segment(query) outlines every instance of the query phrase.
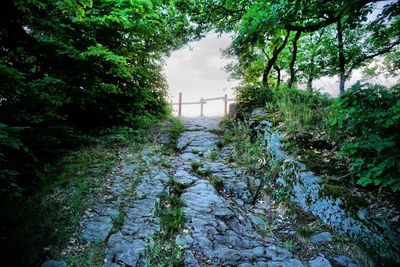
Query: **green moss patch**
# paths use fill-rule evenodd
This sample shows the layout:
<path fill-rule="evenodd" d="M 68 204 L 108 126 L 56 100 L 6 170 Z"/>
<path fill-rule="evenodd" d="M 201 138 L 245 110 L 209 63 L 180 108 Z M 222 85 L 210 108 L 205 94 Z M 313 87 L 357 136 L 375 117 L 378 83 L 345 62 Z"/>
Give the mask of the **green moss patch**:
<path fill-rule="evenodd" d="M 325 184 L 320 191 L 320 197 L 330 198 L 335 199 L 339 199 L 343 202 L 342 207 L 347 210 L 353 211 L 357 211 L 357 210 L 366 206 L 365 200 L 359 196 L 355 196 L 344 187 L 336 185 Z"/>

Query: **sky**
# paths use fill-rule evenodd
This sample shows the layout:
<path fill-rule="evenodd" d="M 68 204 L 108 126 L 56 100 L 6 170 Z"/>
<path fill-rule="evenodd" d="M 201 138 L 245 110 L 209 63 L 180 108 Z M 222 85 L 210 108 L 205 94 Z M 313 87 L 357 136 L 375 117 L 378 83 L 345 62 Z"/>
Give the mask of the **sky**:
<path fill-rule="evenodd" d="M 227 94 L 229 99 L 234 97 L 233 88 L 239 84 L 239 81 L 228 81 L 229 75 L 223 68 L 232 60 L 222 56 L 222 50 L 230 45 L 231 40 L 229 35 L 225 34 L 220 37 L 214 33 L 210 33 L 206 37 L 199 41 L 190 43 L 183 48 L 172 53 L 170 57 L 166 60 L 166 64 L 164 70 L 169 86 L 169 94 L 173 102 L 178 102 L 179 92 L 182 92 L 183 102 L 198 102 L 202 97 L 207 98 L 221 97 Z M 204 116 L 212 116 L 223 115 L 224 107 L 224 102 L 221 100 L 207 102 L 204 106 Z M 184 105 L 182 112 L 184 116 L 196 116 L 200 115 L 200 105 Z"/>

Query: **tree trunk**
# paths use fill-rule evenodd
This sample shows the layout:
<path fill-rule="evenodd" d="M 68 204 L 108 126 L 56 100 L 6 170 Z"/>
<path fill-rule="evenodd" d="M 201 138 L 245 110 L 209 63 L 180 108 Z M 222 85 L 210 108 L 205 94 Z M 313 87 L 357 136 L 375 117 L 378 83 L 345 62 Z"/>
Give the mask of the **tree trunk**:
<path fill-rule="evenodd" d="M 309 91 L 313 91 L 313 86 L 312 88 L 313 81 L 313 77 L 311 74 L 308 78 L 307 83 L 307 90 Z"/>
<path fill-rule="evenodd" d="M 280 85 L 281 81 L 281 70 L 275 63 L 274 68 L 276 70 L 277 76 L 277 80 L 276 87 L 277 89 Z"/>
<path fill-rule="evenodd" d="M 295 73 L 294 66 L 296 61 L 298 48 L 297 43 L 300 37 L 302 32 L 301 31 L 297 31 L 293 40 L 293 47 L 292 58 L 290 64 L 290 78 L 288 84 L 288 86 L 290 89 L 295 81 Z"/>
<path fill-rule="evenodd" d="M 279 55 L 282 50 L 283 50 L 287 43 L 288 39 L 290 35 L 290 31 L 287 31 L 287 33 L 282 44 L 274 49 L 272 57 L 268 60 L 266 67 L 264 69 L 262 80 L 262 85 L 263 83 L 264 90 L 269 91 L 268 78 L 269 74 Z"/>
<path fill-rule="evenodd" d="M 339 74 L 340 78 L 339 89 L 340 94 L 344 93 L 346 79 L 345 72 L 345 63 L 346 65 L 344 52 L 343 37 L 343 33 L 341 20 L 340 18 L 337 22 L 337 36 L 338 40 L 339 58 Z"/>

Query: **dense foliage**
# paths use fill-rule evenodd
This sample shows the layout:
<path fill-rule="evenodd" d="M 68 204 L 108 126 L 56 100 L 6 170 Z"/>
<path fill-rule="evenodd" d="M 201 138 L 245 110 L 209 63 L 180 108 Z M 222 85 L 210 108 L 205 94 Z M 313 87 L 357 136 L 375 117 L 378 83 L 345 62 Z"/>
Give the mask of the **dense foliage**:
<path fill-rule="evenodd" d="M 19 1 L 7 0 L 2 2 L 0 13 L 0 164 L 1 193 L 10 193 L 14 196 L 20 196 L 23 192 L 31 189 L 37 183 L 37 179 L 46 168 L 48 162 L 60 153 L 87 140 L 103 128 L 121 125 L 128 127 L 139 128 L 153 116 L 168 113 L 168 107 L 165 100 L 166 84 L 161 72 L 162 68 L 162 60 L 169 52 L 186 43 L 191 33 L 191 28 L 185 14 L 180 13 L 170 2 L 158 0 L 131 1 L 127 0 L 70 0 L 66 1 L 40 0 Z"/>
<path fill-rule="evenodd" d="M 388 187 L 395 191 L 400 190 L 400 86 L 398 85 L 389 89 L 376 85 L 376 86 L 356 84 L 351 88 L 339 99 L 335 100 L 332 108 L 333 114 L 330 119 L 331 125 L 338 129 L 342 134 L 348 136 L 342 148 L 342 154 L 350 157 L 352 167 L 359 177 L 358 183 L 364 186 L 371 184 Z"/>
<path fill-rule="evenodd" d="M 233 41 L 226 54 L 239 58 L 238 63 L 229 67 L 235 77 L 241 77 L 246 85 L 261 83 L 264 89 L 269 90 L 274 86 L 278 86 L 286 75 L 289 87 L 298 82 L 306 83 L 311 90 L 314 80 L 323 76 L 340 75 L 340 92 L 344 91 L 346 81 L 350 78 L 353 71 L 366 65 L 379 56 L 385 56 L 385 68 L 390 70 L 392 74 L 398 73 L 398 58 L 400 39 L 400 3 L 396 1 L 367 0 L 363 1 L 345 1 L 341 0 L 329 1 L 309 0 L 285 1 L 270 1 L 266 0 L 243 1 L 221 0 L 217 1 L 199 0 L 192 0 L 179 7 L 191 12 L 193 21 L 197 23 L 201 29 L 212 29 L 216 28 L 220 31 L 233 32 Z"/>

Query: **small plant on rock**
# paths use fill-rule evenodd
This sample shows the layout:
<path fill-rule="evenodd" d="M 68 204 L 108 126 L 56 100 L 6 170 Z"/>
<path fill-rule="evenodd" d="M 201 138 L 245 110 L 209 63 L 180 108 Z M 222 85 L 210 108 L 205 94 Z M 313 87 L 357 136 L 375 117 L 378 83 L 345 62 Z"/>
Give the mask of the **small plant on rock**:
<path fill-rule="evenodd" d="M 206 177 L 210 176 L 212 173 L 212 171 L 210 169 L 198 168 L 196 171 L 197 174 L 201 176 Z"/>
<path fill-rule="evenodd" d="M 308 225 L 304 225 L 298 228 L 297 233 L 301 236 L 305 238 L 309 238 L 310 237 L 317 232 L 318 229 L 315 227 L 311 225 L 307 224 Z"/>
<path fill-rule="evenodd" d="M 218 140 L 218 142 L 216 144 L 219 149 L 222 149 L 224 146 L 224 144 L 222 140 Z"/>
<path fill-rule="evenodd" d="M 212 176 L 210 179 L 210 181 L 213 185 L 217 191 L 217 192 L 222 193 L 224 189 L 224 183 L 222 179 L 218 177 Z"/>
<path fill-rule="evenodd" d="M 195 161 L 191 163 L 192 170 L 196 172 L 201 166 L 202 168 L 202 163 L 197 161 Z"/>
<path fill-rule="evenodd" d="M 288 240 L 283 243 L 283 247 L 290 251 L 291 251 L 295 248 L 296 244 L 292 241 L 290 240 Z"/>
<path fill-rule="evenodd" d="M 217 159 L 218 155 L 217 151 L 214 150 L 210 152 L 210 158 L 213 160 Z"/>

